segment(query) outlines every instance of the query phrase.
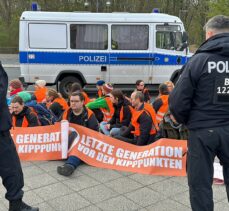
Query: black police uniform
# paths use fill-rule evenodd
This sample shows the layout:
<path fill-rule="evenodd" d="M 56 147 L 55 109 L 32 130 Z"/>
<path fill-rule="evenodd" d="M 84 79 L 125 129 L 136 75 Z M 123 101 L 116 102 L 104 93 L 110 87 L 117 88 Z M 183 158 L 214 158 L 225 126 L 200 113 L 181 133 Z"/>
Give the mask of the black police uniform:
<path fill-rule="evenodd" d="M 11 122 L 12 120 L 9 111 L 6 98 L 8 86 L 8 77 L 0 62 L 0 175 L 2 178 L 2 182 L 7 191 L 5 195 L 6 199 L 9 200 L 9 211 L 39 211 L 39 208 L 33 207 L 28 205 L 22 201 L 23 193 L 22 189 L 24 185 L 23 173 L 18 155 L 13 141 L 11 135 L 9 131 L 12 126 Z"/>
<path fill-rule="evenodd" d="M 223 167 L 223 171 L 227 194 L 229 199 L 229 33 L 223 33 L 214 36 L 204 42 L 193 56 L 183 68 L 183 71 L 174 89 L 170 95 L 169 100 L 170 110 L 178 122 L 186 125 L 189 129 L 188 150 L 188 159 L 187 163 L 188 179 L 190 194 L 190 200 L 193 211 L 213 211 L 213 195 L 212 191 L 213 175 L 213 164 L 215 156 L 218 156 Z"/>
<path fill-rule="evenodd" d="M 21 199 L 23 197 L 23 193 L 22 188 L 24 185 L 23 179 L 23 175 L 18 155 L 14 144 L 9 131 L 11 128 L 11 116 L 8 109 L 6 97 L 7 93 L 8 85 L 8 77 L 0 62 L 0 124 L 0 175 L 3 181 L 3 184 L 7 190 L 5 197 L 10 201 Z"/>

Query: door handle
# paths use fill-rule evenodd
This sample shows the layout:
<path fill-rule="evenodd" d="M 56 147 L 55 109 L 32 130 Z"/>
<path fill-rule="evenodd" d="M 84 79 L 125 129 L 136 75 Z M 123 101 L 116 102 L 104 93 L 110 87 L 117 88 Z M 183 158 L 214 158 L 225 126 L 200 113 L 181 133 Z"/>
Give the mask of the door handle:
<path fill-rule="evenodd" d="M 101 66 L 101 72 L 103 72 L 107 71 L 107 66 Z"/>

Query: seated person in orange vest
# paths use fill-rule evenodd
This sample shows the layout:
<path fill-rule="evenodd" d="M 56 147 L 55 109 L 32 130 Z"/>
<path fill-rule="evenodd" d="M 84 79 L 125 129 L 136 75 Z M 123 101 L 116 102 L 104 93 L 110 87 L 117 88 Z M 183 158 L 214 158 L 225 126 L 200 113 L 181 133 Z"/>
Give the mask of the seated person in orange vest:
<path fill-rule="evenodd" d="M 150 101 L 150 95 L 148 89 L 146 88 L 143 80 L 137 80 L 136 83 L 136 91 L 139 91 L 143 93 L 144 95 L 144 102 L 145 102 L 149 103 Z"/>
<path fill-rule="evenodd" d="M 97 93 L 98 97 L 102 97 L 103 95 L 102 88 L 105 83 L 105 81 L 103 80 L 98 80 L 96 84 L 96 87 L 98 91 Z"/>
<path fill-rule="evenodd" d="M 58 119 L 60 119 L 64 111 L 68 109 L 69 107 L 67 103 L 64 98 L 61 97 L 56 90 L 49 88 L 46 94 L 46 104 L 47 108 L 51 110 Z"/>
<path fill-rule="evenodd" d="M 150 104 L 146 103 L 144 103 L 144 95 L 142 92 L 136 91 L 131 94 L 131 102 L 134 109 L 132 109 L 132 115 L 131 122 L 127 130 L 122 133 L 121 136 L 116 136 L 115 138 L 122 140 L 126 142 L 141 146 L 149 144 L 153 142 L 157 131 L 156 132 L 157 125 L 155 116 L 155 112 L 153 108 Z M 126 137 L 130 132 L 134 135 L 133 139 L 126 138 Z"/>
<path fill-rule="evenodd" d="M 97 131 L 98 131 L 99 127 L 98 122 L 95 116 L 92 111 L 84 106 L 84 97 L 82 93 L 80 92 L 74 92 L 70 94 L 70 108 L 64 112 L 62 119 L 67 120 L 71 123 L 77 124 L 91 129 Z M 64 165 L 60 166 L 57 167 L 57 172 L 62 175 L 66 176 L 70 176 L 74 171 L 81 163 L 82 162 L 78 157 L 74 156 L 70 156 L 67 160 Z"/>
<path fill-rule="evenodd" d="M 46 94 L 48 90 L 46 86 L 46 81 L 44 80 L 37 80 L 35 83 L 34 88 L 35 86 L 35 90 L 34 93 L 32 97 L 32 100 L 36 100 L 37 103 L 42 103 L 46 98 Z"/>
<path fill-rule="evenodd" d="M 126 99 L 121 90 L 117 89 L 114 89 L 110 94 L 110 98 L 114 106 L 115 112 L 114 110 L 114 114 L 112 118 L 108 123 L 104 122 L 100 124 L 100 128 L 101 130 L 105 135 L 114 136 L 120 135 L 120 129 L 123 125 L 124 126 L 128 127 L 131 120 L 131 115 L 132 117 L 131 111 L 131 107 L 129 101 Z"/>
<path fill-rule="evenodd" d="M 100 109 L 102 111 L 103 115 L 103 122 L 107 122 L 110 121 L 114 113 L 114 109 L 113 104 L 110 98 L 110 95 L 109 95 L 113 89 L 112 85 L 110 84 L 104 84 L 102 88 L 103 96 L 99 98 L 98 98 L 92 102 L 89 103 L 85 106 L 88 108 L 92 110 L 96 109 Z"/>
<path fill-rule="evenodd" d="M 169 93 L 168 88 L 166 84 L 160 84 L 159 89 L 159 95 L 155 100 L 152 105 L 153 105 L 153 107 L 156 113 L 156 119 L 158 123 L 159 124 L 163 119 L 163 117 L 168 110 L 168 103 Z"/>
<path fill-rule="evenodd" d="M 82 93 L 84 97 L 85 100 L 84 101 L 85 105 L 91 101 L 86 92 L 84 92 L 80 84 L 76 82 L 71 85 L 70 93 L 72 93 L 78 91 Z"/>
<path fill-rule="evenodd" d="M 19 96 L 15 96 L 12 101 L 11 103 L 11 107 L 13 111 L 12 116 L 12 123 L 13 127 L 33 127 L 41 125 L 40 124 L 37 115 L 28 107 L 24 105 L 23 99 Z"/>

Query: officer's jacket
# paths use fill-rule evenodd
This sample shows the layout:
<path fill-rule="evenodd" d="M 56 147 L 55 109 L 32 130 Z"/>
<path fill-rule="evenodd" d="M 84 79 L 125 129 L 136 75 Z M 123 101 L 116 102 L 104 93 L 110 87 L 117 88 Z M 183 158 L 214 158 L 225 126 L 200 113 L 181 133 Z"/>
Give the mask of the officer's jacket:
<path fill-rule="evenodd" d="M 6 94 L 7 96 L 8 82 L 8 77 L 5 71 L 0 62 L 0 123 L 1 121 L 0 128 L 0 132 L 7 131 L 11 128 L 12 124 L 11 124 L 12 122 L 11 115 L 10 115 L 7 103 Z"/>
<path fill-rule="evenodd" d="M 183 71 L 174 89 L 171 93 L 169 99 L 170 112 L 172 113 L 177 121 L 186 125 L 190 129 L 217 127 L 225 125 L 228 125 L 229 119 L 229 33 L 223 33 L 214 36 L 204 42 L 193 56 L 183 68 Z"/>

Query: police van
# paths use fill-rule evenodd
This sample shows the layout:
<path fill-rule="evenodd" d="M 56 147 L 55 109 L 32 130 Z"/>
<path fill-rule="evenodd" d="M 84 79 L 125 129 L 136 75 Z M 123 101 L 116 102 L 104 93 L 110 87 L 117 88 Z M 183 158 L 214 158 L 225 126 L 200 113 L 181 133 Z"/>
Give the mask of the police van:
<path fill-rule="evenodd" d="M 102 79 L 113 84 L 117 87 L 124 89 L 132 89 L 137 79 L 142 79 L 149 88 L 159 84 L 169 79 L 172 73 L 186 63 L 189 56 L 189 51 L 187 45 L 187 36 L 182 21 L 177 17 L 165 14 L 155 13 L 105 13 L 73 12 L 41 12 L 27 11 L 22 13 L 20 20 L 19 51 L 20 61 L 21 79 L 27 84 L 32 84 L 38 79 L 44 79 L 50 85 L 56 84 L 59 91 L 66 97 L 70 86 L 74 82 L 81 84 L 84 89 L 89 90 L 93 87 L 95 87 L 96 81 Z"/>

